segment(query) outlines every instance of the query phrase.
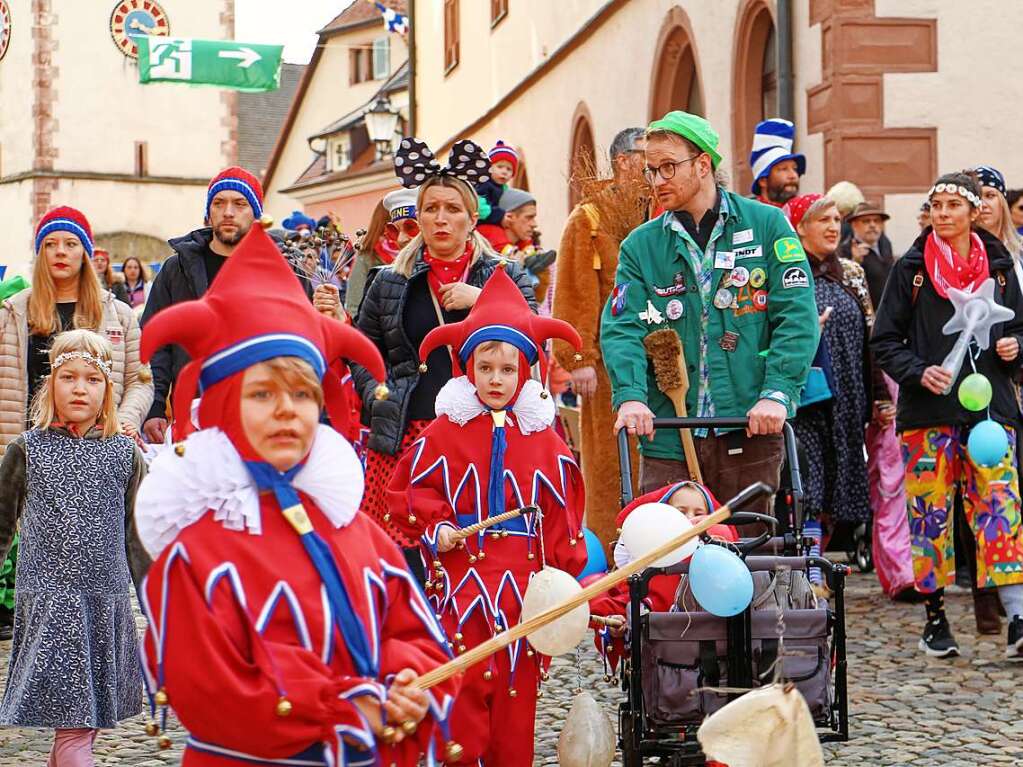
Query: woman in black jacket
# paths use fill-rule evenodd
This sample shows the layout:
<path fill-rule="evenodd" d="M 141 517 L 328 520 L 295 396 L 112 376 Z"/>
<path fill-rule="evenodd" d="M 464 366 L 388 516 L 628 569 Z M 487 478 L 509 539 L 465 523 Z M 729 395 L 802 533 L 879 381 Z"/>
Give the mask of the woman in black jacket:
<path fill-rule="evenodd" d="M 436 349 L 422 365 L 417 352 L 426 333 L 443 323 L 458 322 L 466 318 L 483 285 L 502 261 L 475 228 L 478 217 L 478 200 L 472 185 L 485 177 L 490 164 L 485 153 L 472 142 L 458 141 L 452 149 L 449 167 L 439 168 L 429 149 L 415 138 L 404 138 L 394 161 L 399 178 L 406 187 L 418 187 L 417 205 L 420 233 L 398 255 L 392 264 L 380 268 L 367 289 L 356 324 L 379 347 L 387 368 L 389 397 L 375 400 L 376 383 L 365 369 L 352 365 L 353 379 L 364 404 L 363 421 L 370 429 L 366 465 L 366 485 L 362 508 L 404 547 L 414 546 L 388 522 L 386 488 L 401 452 L 410 445 L 435 416 L 434 403 L 439 390 L 453 376 L 449 349 Z M 528 275 L 513 262 L 506 268 L 535 312 L 536 306 Z"/>
<path fill-rule="evenodd" d="M 877 312 L 871 344 L 877 362 L 900 386 L 896 420 L 906 464 L 905 482 L 917 590 L 927 595 L 927 620 L 919 647 L 929 655 L 941 658 L 959 654 L 943 608 L 943 588 L 953 581 L 955 565 L 952 526 L 955 492 L 961 491 L 965 515 L 977 545 L 978 587 L 996 586 L 1009 618 L 1007 657 L 1023 657 L 1023 543 L 1014 432 L 1020 419 L 1013 376 L 1020 366 L 1020 345 L 1023 338 L 1023 301 L 1010 254 L 995 236 L 975 226 L 981 203 L 981 188 L 973 174 L 955 173 L 940 177 L 930 192 L 932 228 L 926 228 L 905 256 L 894 265 Z M 974 293 L 990 278 L 994 280 L 994 301 L 1014 311 L 1014 319 L 992 326 L 989 347 L 981 351 L 974 341 L 956 381 L 941 365 L 959 335 L 946 335 L 942 329 L 953 315 L 950 288 Z M 966 450 L 970 428 L 986 416 L 1000 423 L 1008 432 L 1009 449 L 999 465 L 989 469 L 976 464 Z M 957 395 L 960 381 L 975 370 L 987 377 L 994 392 L 986 414 L 971 412 L 961 405 Z"/>

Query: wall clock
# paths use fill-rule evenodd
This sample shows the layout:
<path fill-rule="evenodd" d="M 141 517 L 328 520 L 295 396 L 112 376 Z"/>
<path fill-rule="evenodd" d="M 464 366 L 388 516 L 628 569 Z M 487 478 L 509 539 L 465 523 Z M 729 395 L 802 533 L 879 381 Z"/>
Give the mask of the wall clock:
<path fill-rule="evenodd" d="M 113 9 L 110 19 L 110 29 L 112 38 L 118 49 L 127 57 L 136 59 L 138 55 L 137 47 L 132 36 L 149 35 L 167 36 L 170 32 L 169 20 L 163 8 L 154 0 L 120 0 Z"/>
<path fill-rule="evenodd" d="M 0 0 L 0 61 L 4 58 L 9 46 L 11 35 L 11 11 L 7 0 Z"/>

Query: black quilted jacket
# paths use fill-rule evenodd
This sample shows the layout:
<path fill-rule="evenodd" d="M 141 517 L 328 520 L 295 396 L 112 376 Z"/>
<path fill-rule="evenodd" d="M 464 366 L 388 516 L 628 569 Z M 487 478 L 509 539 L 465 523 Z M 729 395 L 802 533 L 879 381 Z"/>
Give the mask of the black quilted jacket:
<path fill-rule="evenodd" d="M 377 346 L 383 357 L 387 371 L 389 395 L 386 400 L 375 400 L 374 393 L 377 383 L 368 371 L 353 363 L 351 367 L 354 382 L 363 402 L 363 417 L 371 431 L 368 447 L 379 452 L 394 455 L 397 451 L 406 429 L 409 397 L 420 379 L 418 352 L 405 333 L 404 313 L 409 284 L 425 279 L 429 268 L 419 254 L 409 279 L 386 267 L 380 268 L 365 294 L 356 324 Z M 466 282 L 475 287 L 482 287 L 498 266 L 499 259 L 484 254 L 470 269 Z M 510 263 L 506 267 L 509 275 L 519 287 L 532 309 L 536 311 L 535 299 L 528 274 L 518 264 Z"/>

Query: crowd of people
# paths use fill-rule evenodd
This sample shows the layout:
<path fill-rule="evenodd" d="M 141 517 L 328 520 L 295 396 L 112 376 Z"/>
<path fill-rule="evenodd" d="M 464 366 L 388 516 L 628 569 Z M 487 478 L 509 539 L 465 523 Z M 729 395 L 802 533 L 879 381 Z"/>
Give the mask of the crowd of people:
<path fill-rule="evenodd" d="M 548 660 L 523 639 L 428 687 L 418 678 L 516 625 L 531 578 L 547 566 L 578 576 L 594 559 L 587 535 L 620 567 L 638 556 L 618 542 L 618 529 L 637 504 L 655 500 L 697 519 L 754 481 L 780 486 L 786 421 L 798 436 L 805 488 L 805 529 L 823 547 L 868 529 L 880 586 L 891 599 L 925 605 L 920 650 L 943 659 L 960 651 L 943 607 L 944 590 L 959 581 L 973 587 L 978 631 L 999 634 L 1006 615 L 1006 657 L 1023 658 L 1023 545 L 1016 446 L 1023 319 L 1023 198 L 989 165 L 943 174 L 925 196 L 918 237 L 901 258 L 884 232 L 890 215 L 846 181 L 822 194 L 801 189 L 807 158 L 794 151 L 795 127 L 785 119 L 764 120 L 752 140 L 752 189 L 729 189 L 714 127 L 697 115 L 674 111 L 645 127 L 624 128 L 610 145 L 611 177 L 589 182 L 554 251 L 539 244 L 537 198 L 513 185 L 520 159 L 512 144 L 457 140 L 443 166 L 425 142 L 406 136 L 393 157 L 400 188 L 382 197 L 360 242 L 349 242 L 331 217 L 316 221 L 297 211 L 276 231 L 264 217 L 261 181 L 243 168 L 227 168 L 209 182 L 203 226 L 174 240 L 155 277 L 137 257 L 120 264 L 96 244 L 85 213 L 59 206 L 38 221 L 31 284 L 0 303 L 0 638 L 13 638 L 0 724 L 55 728 L 51 767 L 89 765 L 96 732 L 142 712 L 144 686 L 151 711 L 147 729 L 165 748 L 168 706 L 188 730 L 185 764 L 416 764 L 422 755 L 449 764 L 532 765 L 534 709 Z M 620 509 L 616 433 L 625 429 L 638 456 L 637 502 Z M 654 419 L 682 415 L 746 419 L 746 429 L 654 429 Z M 622 634 L 628 592 L 617 589 L 590 604 Z M 672 334 L 681 349 L 668 386 L 649 338 Z M 985 331 L 950 332 L 969 299 L 985 300 Z M 971 436 L 991 421 L 1005 449 L 981 460 Z M 579 442 L 569 448 L 558 412 L 579 403 Z M 139 659 L 130 596 L 134 585 L 148 623 Z M 988 399 L 977 408 L 960 390 L 969 375 L 986 381 Z M 675 583 L 651 593 L 653 609 L 671 609 Z"/>

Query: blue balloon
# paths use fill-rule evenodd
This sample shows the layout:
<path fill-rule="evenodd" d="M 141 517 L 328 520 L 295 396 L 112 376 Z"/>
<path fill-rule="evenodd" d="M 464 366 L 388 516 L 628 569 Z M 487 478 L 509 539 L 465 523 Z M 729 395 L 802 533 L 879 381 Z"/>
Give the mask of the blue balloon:
<path fill-rule="evenodd" d="M 585 567 L 576 578 L 581 579 L 592 574 L 602 574 L 607 572 L 608 566 L 607 558 L 603 545 L 594 533 L 589 528 L 583 528 L 584 537 L 587 553 L 587 563 Z"/>
<path fill-rule="evenodd" d="M 1002 425 L 993 420 L 987 419 L 976 424 L 970 432 L 967 445 L 969 456 L 979 467 L 992 468 L 1000 464 L 1008 451 L 1008 437 L 1006 431 Z"/>
<path fill-rule="evenodd" d="M 752 575 L 740 557 L 728 548 L 716 545 L 702 545 L 691 557 L 689 569 L 689 582 L 692 593 L 704 610 L 719 617 L 730 617 L 738 614 L 747 608 L 752 601 L 754 590 Z"/>

